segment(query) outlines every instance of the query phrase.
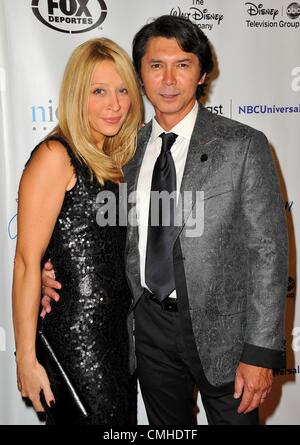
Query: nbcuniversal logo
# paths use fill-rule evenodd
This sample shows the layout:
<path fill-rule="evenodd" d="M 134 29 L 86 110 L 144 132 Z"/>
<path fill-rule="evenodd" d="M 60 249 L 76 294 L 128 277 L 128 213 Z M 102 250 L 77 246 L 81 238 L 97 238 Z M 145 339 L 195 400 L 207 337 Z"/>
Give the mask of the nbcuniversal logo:
<path fill-rule="evenodd" d="M 34 131 L 41 130 L 46 131 L 50 131 L 55 125 L 57 121 L 57 107 L 53 105 L 53 100 L 49 99 L 47 105 L 34 105 L 30 107 L 31 114 L 32 130 Z"/>

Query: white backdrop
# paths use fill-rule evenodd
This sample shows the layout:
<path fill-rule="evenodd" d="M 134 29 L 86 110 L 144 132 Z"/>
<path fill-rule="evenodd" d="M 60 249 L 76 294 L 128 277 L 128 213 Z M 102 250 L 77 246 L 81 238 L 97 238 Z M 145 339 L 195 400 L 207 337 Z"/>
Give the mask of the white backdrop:
<path fill-rule="evenodd" d="M 117 41 L 130 53 L 133 34 L 149 19 L 164 14 L 183 14 L 195 21 L 208 36 L 216 52 L 217 64 L 206 105 L 213 111 L 263 130 L 268 137 L 276 159 L 286 205 L 290 236 L 290 276 L 287 297 L 286 331 L 288 360 L 287 367 L 276 376 L 272 395 L 263 406 L 262 419 L 268 424 L 300 424 L 300 306 L 296 296 L 296 278 L 297 272 L 296 253 L 300 232 L 298 204 L 300 200 L 299 174 L 300 156 L 299 147 L 300 125 L 300 3 L 283 0 L 268 0 L 248 2 L 240 0 L 87 0 L 0 0 L 0 207 L 1 211 L 0 228 L 0 278 L 1 282 L 0 307 L 0 424 L 39 424 L 38 420 L 32 409 L 25 406 L 16 389 L 13 336 L 11 318 L 11 282 L 16 233 L 17 184 L 31 149 L 55 126 L 59 84 L 65 64 L 73 48 L 91 37 L 106 36 Z M 143 403 L 139 397 L 139 424 L 147 424 Z M 207 423 L 200 402 L 199 423 Z M 147 103 L 147 118 L 151 117 L 151 107 Z"/>

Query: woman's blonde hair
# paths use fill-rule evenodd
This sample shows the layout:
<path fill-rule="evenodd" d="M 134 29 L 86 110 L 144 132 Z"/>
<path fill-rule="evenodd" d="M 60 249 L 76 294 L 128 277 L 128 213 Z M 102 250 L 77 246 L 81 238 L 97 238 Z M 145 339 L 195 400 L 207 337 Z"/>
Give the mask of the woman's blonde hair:
<path fill-rule="evenodd" d="M 136 148 L 136 139 L 137 131 L 143 120 L 143 104 L 139 89 L 138 80 L 130 58 L 124 50 L 114 42 L 106 38 L 94 38 L 82 44 L 74 50 L 66 66 L 60 91 L 58 113 L 59 123 L 50 134 L 60 135 L 68 142 L 77 157 L 88 166 L 91 176 L 95 175 L 102 185 L 105 181 L 120 182 L 123 176 L 122 168 L 132 157 Z M 88 117 L 88 102 L 90 91 L 90 84 L 95 65 L 104 60 L 109 60 L 113 62 L 128 91 L 131 102 L 131 106 L 127 116 L 119 132 L 114 136 L 105 138 L 103 146 L 100 151 L 93 139 Z"/>

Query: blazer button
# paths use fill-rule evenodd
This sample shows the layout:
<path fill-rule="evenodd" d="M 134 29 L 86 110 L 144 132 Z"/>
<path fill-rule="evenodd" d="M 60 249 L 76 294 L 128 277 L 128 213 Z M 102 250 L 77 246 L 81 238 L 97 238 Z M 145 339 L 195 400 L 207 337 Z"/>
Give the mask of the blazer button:
<path fill-rule="evenodd" d="M 200 160 L 201 158 L 201 162 L 203 162 L 207 161 L 208 157 L 207 154 L 202 154 Z"/>

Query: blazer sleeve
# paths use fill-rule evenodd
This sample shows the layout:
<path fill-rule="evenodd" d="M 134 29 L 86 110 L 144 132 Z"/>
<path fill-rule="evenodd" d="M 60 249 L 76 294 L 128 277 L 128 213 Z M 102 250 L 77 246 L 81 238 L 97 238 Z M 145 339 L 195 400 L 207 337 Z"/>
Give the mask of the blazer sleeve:
<path fill-rule="evenodd" d="M 245 160 L 242 182 L 241 203 L 242 208 L 246 250 L 248 255 L 247 320 L 244 346 L 241 361 L 252 365 L 270 368 L 285 368 L 285 362 L 284 319 L 285 315 L 285 303 L 288 279 L 288 254 L 287 227 L 284 206 L 280 191 L 278 177 L 269 147 L 267 139 L 263 133 L 254 131 L 250 139 Z"/>

